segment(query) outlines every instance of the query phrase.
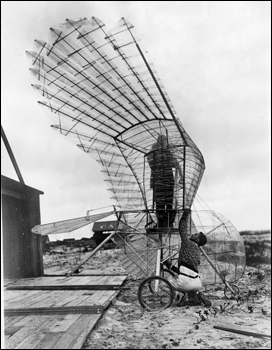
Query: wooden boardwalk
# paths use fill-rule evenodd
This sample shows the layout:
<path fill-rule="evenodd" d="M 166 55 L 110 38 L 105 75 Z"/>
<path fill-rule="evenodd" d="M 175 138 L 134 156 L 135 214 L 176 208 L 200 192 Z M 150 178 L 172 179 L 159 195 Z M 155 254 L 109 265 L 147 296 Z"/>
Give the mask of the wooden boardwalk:
<path fill-rule="evenodd" d="M 104 311 L 118 294 L 121 287 L 128 275 L 86 275 L 74 275 L 69 277 L 61 276 L 56 276 L 22 279 L 6 283 L 4 291 L 4 305 L 5 349 L 80 349 L 83 345 L 89 333 L 94 327 L 102 315 Z"/>

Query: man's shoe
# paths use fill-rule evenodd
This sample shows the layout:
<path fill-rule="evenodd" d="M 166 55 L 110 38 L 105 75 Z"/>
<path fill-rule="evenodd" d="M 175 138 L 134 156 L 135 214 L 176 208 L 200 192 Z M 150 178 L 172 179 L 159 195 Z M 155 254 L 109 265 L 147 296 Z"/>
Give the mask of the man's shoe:
<path fill-rule="evenodd" d="M 199 302 L 195 300 L 188 300 L 184 301 L 182 300 L 177 306 L 181 307 L 184 306 L 198 306 L 202 305 L 201 302 Z"/>
<path fill-rule="evenodd" d="M 201 292 L 199 292 L 198 295 L 199 300 L 207 307 L 211 307 L 212 306 L 212 302 Z"/>

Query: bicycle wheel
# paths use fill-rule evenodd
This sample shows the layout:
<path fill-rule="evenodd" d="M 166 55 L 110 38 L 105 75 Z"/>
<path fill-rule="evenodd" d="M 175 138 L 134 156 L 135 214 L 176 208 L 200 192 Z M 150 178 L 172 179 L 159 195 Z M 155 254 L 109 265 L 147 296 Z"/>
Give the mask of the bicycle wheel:
<path fill-rule="evenodd" d="M 229 284 L 233 291 L 230 290 L 227 285 L 225 286 L 224 290 L 224 294 L 227 299 L 231 299 L 239 296 L 240 294 L 240 290 L 238 286 L 234 284 Z"/>
<path fill-rule="evenodd" d="M 174 292 L 172 286 L 168 280 L 162 277 L 158 276 L 153 276 L 147 278 L 140 283 L 138 290 L 138 298 L 140 305 L 144 308 L 149 311 L 156 311 L 167 308 L 171 306 L 174 298 Z"/>
<path fill-rule="evenodd" d="M 168 269 L 164 268 L 162 268 L 160 272 L 160 277 L 162 277 L 168 280 L 169 280 L 170 277 L 174 277 L 174 272 Z M 153 288 L 154 284 L 151 280 L 148 282 L 148 286 L 151 292 L 155 291 L 154 290 Z"/>

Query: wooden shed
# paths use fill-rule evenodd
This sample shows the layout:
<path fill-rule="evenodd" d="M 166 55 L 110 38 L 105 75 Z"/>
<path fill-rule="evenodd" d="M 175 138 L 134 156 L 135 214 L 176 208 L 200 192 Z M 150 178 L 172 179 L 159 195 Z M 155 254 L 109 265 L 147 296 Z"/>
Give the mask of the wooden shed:
<path fill-rule="evenodd" d="M 110 233 L 109 232 L 115 231 L 118 227 L 118 221 L 105 221 L 101 222 L 95 222 L 93 225 L 92 231 L 94 232 L 93 238 L 97 246 L 103 242 L 105 238 L 107 238 L 108 237 Z"/>
<path fill-rule="evenodd" d="M 39 197 L 43 192 L 9 178 L 1 175 L 2 212 L 2 243 L 4 272 L 4 278 L 38 277 L 43 275 L 43 252 L 41 235 L 32 233 L 31 230 L 35 225 L 40 224 L 40 202 Z"/>

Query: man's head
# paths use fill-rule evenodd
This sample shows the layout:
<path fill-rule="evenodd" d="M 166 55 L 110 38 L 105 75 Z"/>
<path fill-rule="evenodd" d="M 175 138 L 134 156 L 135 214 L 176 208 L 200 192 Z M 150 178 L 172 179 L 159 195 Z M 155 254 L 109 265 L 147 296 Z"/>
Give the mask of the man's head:
<path fill-rule="evenodd" d="M 190 240 L 194 242 L 199 246 L 203 246 L 207 243 L 207 239 L 205 235 L 205 234 L 202 233 L 204 232 L 201 232 L 193 234 L 190 238 Z"/>
<path fill-rule="evenodd" d="M 158 136 L 157 139 L 157 143 L 162 147 L 166 147 L 168 142 L 167 141 L 167 137 L 164 135 L 162 134 Z"/>

